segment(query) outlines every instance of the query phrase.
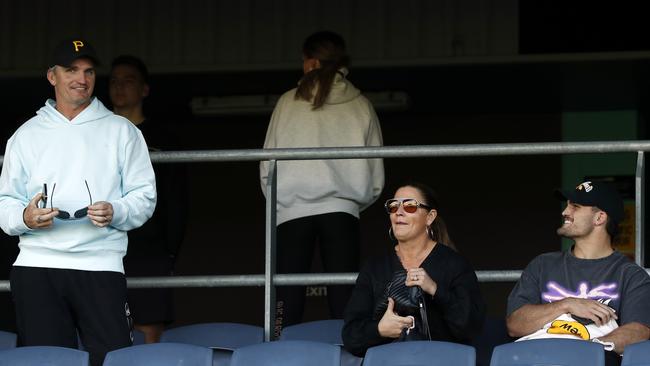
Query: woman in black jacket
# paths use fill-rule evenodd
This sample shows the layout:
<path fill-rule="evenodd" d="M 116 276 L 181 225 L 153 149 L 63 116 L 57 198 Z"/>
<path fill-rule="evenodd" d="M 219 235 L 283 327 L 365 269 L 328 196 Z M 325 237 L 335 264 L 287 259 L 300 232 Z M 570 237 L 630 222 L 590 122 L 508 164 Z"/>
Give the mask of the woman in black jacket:
<path fill-rule="evenodd" d="M 368 348 L 398 340 L 423 339 L 467 343 L 480 331 L 485 317 L 485 305 L 481 296 L 475 272 L 468 262 L 453 249 L 444 222 L 437 212 L 438 204 L 433 191 L 427 186 L 417 183 L 411 183 L 398 188 L 394 198 L 386 201 L 385 207 L 390 216 L 391 226 L 388 234 L 397 241 L 394 252 L 368 262 L 359 274 L 354 291 L 345 311 L 345 323 L 342 336 L 346 350 L 358 356 L 363 356 Z M 409 306 L 409 299 L 416 302 L 416 306 Z"/>

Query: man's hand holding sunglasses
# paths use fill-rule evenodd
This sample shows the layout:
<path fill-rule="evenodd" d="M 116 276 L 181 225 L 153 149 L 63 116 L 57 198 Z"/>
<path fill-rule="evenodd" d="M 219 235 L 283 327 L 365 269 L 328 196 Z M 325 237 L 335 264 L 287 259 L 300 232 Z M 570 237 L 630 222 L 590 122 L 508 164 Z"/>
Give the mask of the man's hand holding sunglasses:
<path fill-rule="evenodd" d="M 112 205 L 108 202 L 100 201 L 88 206 L 87 216 L 95 226 L 100 227 L 106 227 L 111 223 L 113 216 L 114 211 Z"/>
<path fill-rule="evenodd" d="M 43 193 L 38 193 L 29 203 L 23 212 L 23 219 L 26 225 L 31 229 L 43 229 L 51 227 L 53 223 L 53 219 L 59 214 L 59 210 L 56 208 L 39 208 L 38 204 L 43 198 Z"/>

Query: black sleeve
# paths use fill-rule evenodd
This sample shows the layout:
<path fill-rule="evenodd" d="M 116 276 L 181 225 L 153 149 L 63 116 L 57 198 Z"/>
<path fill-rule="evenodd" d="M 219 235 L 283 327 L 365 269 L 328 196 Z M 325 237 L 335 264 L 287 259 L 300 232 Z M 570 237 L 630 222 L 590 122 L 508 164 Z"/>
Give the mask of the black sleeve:
<path fill-rule="evenodd" d="M 363 357 L 367 349 L 373 346 L 390 342 L 392 339 L 383 337 L 379 334 L 378 327 L 379 320 L 374 320 L 373 317 L 375 306 L 375 299 L 371 272 L 369 266 L 365 266 L 358 276 L 354 290 L 345 310 L 344 317 L 344 326 L 342 334 L 345 349 L 351 353 L 359 357 Z"/>
<path fill-rule="evenodd" d="M 456 340 L 466 342 L 477 336 L 480 332 L 484 323 L 486 308 L 484 301 L 482 297 L 475 272 L 467 262 L 461 261 L 457 270 L 447 285 L 439 285 L 437 291 L 433 297 L 432 302 L 437 308 L 442 310 L 442 317 L 452 335 Z"/>

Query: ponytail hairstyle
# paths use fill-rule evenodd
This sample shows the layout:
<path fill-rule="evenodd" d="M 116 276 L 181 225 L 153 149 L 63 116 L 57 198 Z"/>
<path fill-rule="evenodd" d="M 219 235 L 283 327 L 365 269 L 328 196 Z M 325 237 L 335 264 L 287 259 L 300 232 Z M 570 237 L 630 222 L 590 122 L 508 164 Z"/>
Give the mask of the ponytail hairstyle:
<path fill-rule="evenodd" d="M 338 34 L 330 31 L 321 31 L 312 34 L 305 39 L 302 49 L 303 57 L 307 59 L 317 59 L 320 64 L 321 68 L 316 68 L 306 73 L 301 79 L 295 95 L 296 100 L 300 99 L 312 102 L 312 110 L 320 109 L 323 106 L 329 95 L 335 77 L 338 70 L 349 65 L 349 57 L 346 52 L 346 47 L 344 39 Z M 312 92 L 316 89 L 315 96 Z"/>
<path fill-rule="evenodd" d="M 439 243 L 441 243 L 455 250 L 456 248 L 448 233 L 447 227 L 440 213 L 439 207 L 439 203 L 436 192 L 430 187 L 419 182 L 412 181 L 400 187 L 412 187 L 419 191 L 424 199 L 424 203 L 434 209 L 438 212 L 437 216 L 429 227 L 427 231 L 431 239 Z"/>

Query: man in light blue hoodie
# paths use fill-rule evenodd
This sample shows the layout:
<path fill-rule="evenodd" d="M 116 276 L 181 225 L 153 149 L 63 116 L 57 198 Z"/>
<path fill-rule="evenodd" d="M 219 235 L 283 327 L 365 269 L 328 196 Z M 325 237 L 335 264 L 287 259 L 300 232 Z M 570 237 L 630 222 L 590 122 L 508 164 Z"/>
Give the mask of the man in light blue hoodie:
<path fill-rule="evenodd" d="M 93 94 L 98 60 L 94 50 L 88 42 L 77 39 L 64 41 L 56 47 L 46 78 L 54 88 L 55 100 L 49 99 L 36 115 L 21 126 L 8 141 L 0 179 L 0 226 L 7 234 L 20 236 L 20 252 L 11 272 L 11 288 L 16 307 L 17 326 L 20 345 L 50 345 L 77 348 L 77 332 L 94 365 L 101 365 L 107 352 L 130 345 L 132 341 L 130 313 L 126 298 L 126 282 L 122 263 L 127 247 L 127 231 L 139 227 L 151 217 L 156 203 L 155 179 L 146 144 L 139 130 L 126 119 L 113 114 Z"/>

